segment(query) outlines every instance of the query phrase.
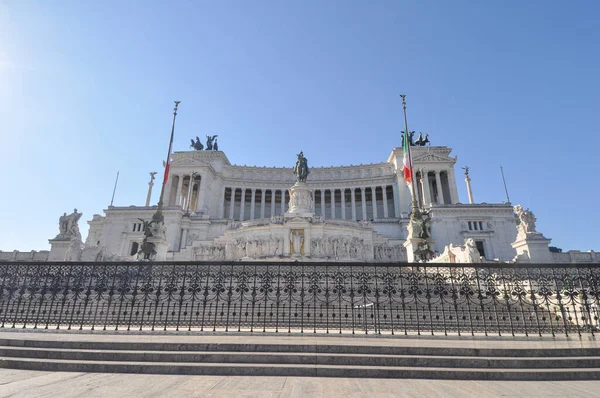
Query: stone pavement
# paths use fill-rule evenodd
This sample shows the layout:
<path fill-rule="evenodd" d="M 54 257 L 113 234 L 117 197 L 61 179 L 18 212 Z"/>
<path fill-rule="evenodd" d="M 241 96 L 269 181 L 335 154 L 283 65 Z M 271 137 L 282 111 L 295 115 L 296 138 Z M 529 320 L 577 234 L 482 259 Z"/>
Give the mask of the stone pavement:
<path fill-rule="evenodd" d="M 50 372 L 0 369 L 0 397 L 53 397 L 67 398 L 72 397 L 256 397 L 264 398 L 277 397 L 418 397 L 573 397 L 600 397 L 600 381 L 519 382 L 505 381 L 456 381 L 442 380 L 317 378 L 287 377 L 209 376 L 185 376 Z"/>

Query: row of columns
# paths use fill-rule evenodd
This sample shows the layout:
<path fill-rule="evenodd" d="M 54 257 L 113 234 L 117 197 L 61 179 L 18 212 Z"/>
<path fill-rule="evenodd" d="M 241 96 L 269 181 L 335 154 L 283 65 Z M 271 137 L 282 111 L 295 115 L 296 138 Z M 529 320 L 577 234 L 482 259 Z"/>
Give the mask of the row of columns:
<path fill-rule="evenodd" d="M 368 216 L 366 194 L 367 190 L 371 190 L 371 201 L 372 219 L 381 217 L 385 218 L 396 217 L 396 202 L 392 198 L 393 210 L 391 215 L 390 213 L 387 194 L 387 189 L 392 189 L 392 197 L 394 197 L 393 187 L 388 185 L 359 188 L 351 188 L 341 189 L 337 188 L 325 189 L 321 189 L 313 191 L 313 206 L 312 210 L 315 211 L 315 204 L 316 193 L 320 192 L 320 204 L 321 214 L 325 216 L 325 209 L 326 205 L 325 194 L 328 190 L 330 193 L 330 202 L 331 218 L 336 218 L 336 205 L 340 203 L 341 211 L 341 219 L 348 219 L 346 212 L 346 190 L 350 189 L 351 205 L 351 220 L 366 220 Z M 229 207 L 227 215 L 229 219 L 234 219 L 236 201 L 235 199 L 237 190 L 241 190 L 239 220 L 244 220 L 246 215 L 246 194 L 250 189 L 251 193 L 250 198 L 249 220 L 259 219 L 285 213 L 289 196 L 287 189 L 269 189 L 271 193 L 270 209 L 266 208 L 266 190 L 257 188 L 234 188 L 230 188 Z M 383 206 L 382 213 L 384 214 L 379 215 L 377 205 L 377 188 L 381 189 Z M 356 190 L 360 190 L 361 200 L 361 217 L 357 218 L 356 203 Z M 225 188 L 222 189 L 222 215 L 224 218 L 225 196 Z M 341 201 L 335 201 L 335 191 L 341 191 Z M 260 200 L 260 214 L 256 214 L 256 200 Z M 276 203 L 275 197 L 278 192 L 280 193 L 280 203 Z M 276 206 L 280 206 L 279 212 L 275 213 Z M 260 198 L 257 197 L 257 190 L 260 190 Z"/>
<path fill-rule="evenodd" d="M 423 204 L 426 206 L 433 203 L 441 205 L 455 203 L 458 201 L 457 192 L 455 192 L 455 185 L 453 173 L 447 170 L 429 170 L 424 169 L 419 170 L 420 178 L 418 182 L 420 185 Z M 447 184 L 449 196 L 445 201 L 444 196 L 441 175 L 443 171 L 447 178 Z M 434 198 L 431 191 L 432 186 L 429 180 L 429 173 L 434 172 L 435 185 L 437 190 L 437 197 Z"/>
<path fill-rule="evenodd" d="M 175 203 L 170 205 L 179 205 L 187 212 L 197 212 L 201 201 L 199 200 L 200 194 L 201 179 L 196 179 L 197 173 L 192 171 L 189 175 L 182 175 L 170 176 L 171 178 L 178 177 L 178 183 L 175 198 Z M 184 194 L 184 185 L 183 187 L 184 179 L 189 176 L 187 190 Z M 195 199 L 195 206 L 192 206 L 193 204 L 194 193 L 196 193 Z"/>
<path fill-rule="evenodd" d="M 260 214 L 257 218 L 255 213 L 256 201 L 256 192 L 259 188 L 231 188 L 228 218 L 233 219 L 234 218 L 235 200 L 235 194 L 237 189 L 241 189 L 240 211 L 239 220 L 244 220 L 245 213 L 246 193 L 249 189 L 251 192 L 250 215 L 249 219 L 261 218 L 265 218 L 266 206 L 266 190 L 261 188 L 260 209 Z M 286 197 L 287 189 L 271 189 L 271 200 L 268 218 L 274 216 L 275 214 L 276 205 L 280 206 L 279 214 L 284 214 L 286 209 Z M 277 192 L 280 192 L 280 202 L 278 205 L 274 199 Z M 225 189 L 223 191 L 223 203 L 225 200 L 224 194 Z"/>

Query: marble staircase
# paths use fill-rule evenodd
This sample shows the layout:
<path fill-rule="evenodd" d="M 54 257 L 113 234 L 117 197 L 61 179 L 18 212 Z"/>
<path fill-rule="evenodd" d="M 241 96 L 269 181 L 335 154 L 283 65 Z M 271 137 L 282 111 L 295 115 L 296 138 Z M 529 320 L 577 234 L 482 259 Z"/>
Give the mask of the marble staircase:
<path fill-rule="evenodd" d="M 297 342 L 289 344 L 276 339 L 271 343 L 268 335 L 242 337 L 236 341 L 219 340 L 215 335 L 211 341 L 198 336 L 174 336 L 170 343 L 167 335 L 158 340 L 143 336 L 139 339 L 122 339 L 116 334 L 112 340 L 97 339 L 95 335 L 80 335 L 75 339 L 61 339 L 38 332 L 33 339 L 30 333 L 0 333 L 0 368 L 52 371 L 155 374 L 349 377 L 493 380 L 581 380 L 600 379 L 600 346 L 562 347 L 534 348 L 478 347 L 461 342 L 453 345 L 451 341 L 421 345 L 403 340 L 369 338 L 360 340 L 327 338 L 316 340 L 299 337 Z"/>

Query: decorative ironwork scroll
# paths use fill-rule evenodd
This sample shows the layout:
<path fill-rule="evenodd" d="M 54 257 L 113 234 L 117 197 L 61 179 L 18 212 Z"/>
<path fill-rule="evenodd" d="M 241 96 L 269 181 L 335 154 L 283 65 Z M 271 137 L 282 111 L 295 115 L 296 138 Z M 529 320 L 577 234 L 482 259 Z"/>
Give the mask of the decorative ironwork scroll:
<path fill-rule="evenodd" d="M 599 327 L 600 265 L 530 265 L 526 266 L 479 264 L 475 267 L 439 264 L 414 267 L 409 264 L 393 265 L 322 263 L 263 263 L 259 262 L 187 263 L 8 263 L 0 263 L 0 319 L 2 328 L 32 328 L 126 330 L 246 331 L 261 332 L 427 334 L 544 335 L 596 333 Z"/>

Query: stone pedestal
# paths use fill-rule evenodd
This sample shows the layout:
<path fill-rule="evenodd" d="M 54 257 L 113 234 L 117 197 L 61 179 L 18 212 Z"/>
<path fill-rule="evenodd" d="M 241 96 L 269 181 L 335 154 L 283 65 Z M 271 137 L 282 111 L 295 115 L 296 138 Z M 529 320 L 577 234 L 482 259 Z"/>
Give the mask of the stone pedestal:
<path fill-rule="evenodd" d="M 515 258 L 515 262 L 538 263 L 552 263 L 553 261 L 551 253 L 549 250 L 549 244 L 552 240 L 544 237 L 542 233 L 532 232 L 533 233 L 519 234 L 516 241 L 510 244 L 516 250 L 517 254 Z"/>
<path fill-rule="evenodd" d="M 168 246 L 168 242 L 164 239 L 157 237 L 150 237 L 147 242 L 154 243 L 156 252 L 155 258 L 152 260 L 157 261 L 166 261 Z"/>
<path fill-rule="evenodd" d="M 49 239 L 49 244 L 50 242 L 51 247 L 48 259 L 48 261 L 64 261 L 65 259 L 66 253 L 69 247 L 70 243 L 70 239 L 66 239 L 57 237 L 53 239 Z"/>
<path fill-rule="evenodd" d="M 407 238 L 403 244 L 406 249 L 407 255 L 407 263 L 417 263 L 421 262 L 419 257 L 419 253 L 425 254 L 429 253 L 427 257 L 430 257 L 426 260 L 433 258 L 433 252 L 432 250 L 434 241 L 433 239 L 415 238 Z"/>
<path fill-rule="evenodd" d="M 303 217 L 311 218 L 314 214 L 312 210 L 313 206 L 313 193 L 306 183 L 302 182 L 296 182 L 290 189 L 290 194 L 289 209 L 284 215 L 285 218 Z"/>

